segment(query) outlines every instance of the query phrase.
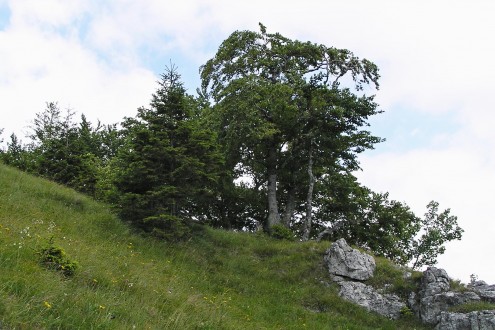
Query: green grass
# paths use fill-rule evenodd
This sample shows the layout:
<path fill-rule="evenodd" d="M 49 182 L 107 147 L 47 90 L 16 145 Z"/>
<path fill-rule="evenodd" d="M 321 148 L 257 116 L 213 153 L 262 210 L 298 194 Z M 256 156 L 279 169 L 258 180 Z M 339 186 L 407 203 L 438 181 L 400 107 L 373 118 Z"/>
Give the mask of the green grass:
<path fill-rule="evenodd" d="M 385 288 L 384 292 L 396 294 L 404 300 L 408 299 L 410 292 L 416 291 L 419 287 L 421 281 L 422 273 L 423 272 L 407 270 L 412 273 L 409 278 L 404 277 L 404 273 L 406 270 L 398 266 L 392 263 L 388 259 L 381 257 L 375 257 L 376 269 L 373 277 L 369 279 L 366 283 L 376 288 Z"/>
<path fill-rule="evenodd" d="M 450 312 L 465 313 L 473 312 L 474 311 L 491 310 L 495 310 L 495 304 L 493 303 L 480 301 L 478 302 L 470 302 L 460 305 L 454 306 L 450 308 L 449 309 Z"/>
<path fill-rule="evenodd" d="M 329 243 L 302 243 L 276 240 L 263 235 L 222 231 L 200 226 L 195 227 L 192 239 L 186 242 L 172 244 L 136 234 L 112 214 L 108 207 L 53 183 L 30 176 L 0 164 L 0 327 L 16 329 L 362 329 L 420 329 L 427 328 L 410 320 L 392 321 L 366 311 L 339 298 L 336 285 L 331 283 L 321 259 Z M 78 268 L 73 276 L 65 276 L 60 272 L 43 266 L 38 253 L 50 240 L 65 251 L 67 258 L 78 263 Z"/>

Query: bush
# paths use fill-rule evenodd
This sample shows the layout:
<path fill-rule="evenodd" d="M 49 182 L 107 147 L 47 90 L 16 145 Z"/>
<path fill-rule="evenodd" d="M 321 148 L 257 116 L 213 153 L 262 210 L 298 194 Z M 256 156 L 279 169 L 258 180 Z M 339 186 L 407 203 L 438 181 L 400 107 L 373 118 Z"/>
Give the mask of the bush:
<path fill-rule="evenodd" d="M 191 231 L 189 227 L 184 220 L 176 216 L 169 215 L 165 214 L 160 214 L 162 215 L 156 216 L 148 217 L 144 219 L 144 223 L 147 230 L 151 231 L 151 233 L 155 236 L 168 241 L 179 241 L 188 239 L 191 235 Z"/>
<path fill-rule="evenodd" d="M 282 225 L 275 225 L 271 227 L 270 232 L 270 236 L 277 239 L 287 240 L 291 241 L 295 240 L 295 236 L 291 229 L 286 227 Z"/>
<path fill-rule="evenodd" d="M 79 266 L 77 262 L 70 260 L 67 256 L 64 250 L 60 247 L 54 245 L 53 239 L 52 237 L 49 241 L 48 245 L 40 249 L 38 253 L 40 256 L 40 263 L 46 268 L 54 270 L 59 271 L 65 276 L 72 276 L 75 272 Z"/>

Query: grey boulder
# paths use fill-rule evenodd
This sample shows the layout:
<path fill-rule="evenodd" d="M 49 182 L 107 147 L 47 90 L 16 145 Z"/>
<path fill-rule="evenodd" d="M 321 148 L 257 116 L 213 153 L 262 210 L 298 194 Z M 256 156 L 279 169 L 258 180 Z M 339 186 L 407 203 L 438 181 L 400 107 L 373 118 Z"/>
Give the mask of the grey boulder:
<path fill-rule="evenodd" d="M 467 313 L 462 313 L 442 312 L 439 317 L 439 322 L 435 328 L 435 330 L 495 330 L 495 311 L 477 311 L 473 312 Z"/>
<path fill-rule="evenodd" d="M 344 239 L 339 239 L 331 245 L 326 254 L 324 259 L 327 264 L 330 274 L 334 275 L 341 276 L 355 280 L 359 280 L 363 281 L 371 278 L 376 267 L 373 257 L 350 247 Z"/>
<path fill-rule="evenodd" d="M 381 294 L 371 287 L 363 283 L 346 281 L 340 283 L 340 290 L 339 295 L 343 298 L 359 305 L 370 311 L 374 312 L 392 319 L 397 319 L 401 316 L 401 311 L 406 305 L 402 302 L 398 296 L 390 294 Z"/>

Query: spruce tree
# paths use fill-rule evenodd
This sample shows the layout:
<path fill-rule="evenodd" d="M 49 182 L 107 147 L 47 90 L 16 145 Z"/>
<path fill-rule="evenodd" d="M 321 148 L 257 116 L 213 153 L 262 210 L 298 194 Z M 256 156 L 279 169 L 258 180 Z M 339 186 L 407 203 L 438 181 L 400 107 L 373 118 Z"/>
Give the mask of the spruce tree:
<path fill-rule="evenodd" d="M 198 112 L 199 102 L 187 94 L 175 67 L 170 67 L 162 74 L 157 91 L 153 94 L 149 108 L 139 108 L 136 118 L 127 118 L 123 123 L 126 138 L 117 160 L 117 169 L 116 186 L 121 195 L 120 200 L 120 209 L 122 218 L 144 229 L 167 239 L 179 239 L 187 234 L 186 221 L 201 219 L 214 196 L 214 186 L 217 182 L 221 161 L 215 137 L 201 122 Z"/>

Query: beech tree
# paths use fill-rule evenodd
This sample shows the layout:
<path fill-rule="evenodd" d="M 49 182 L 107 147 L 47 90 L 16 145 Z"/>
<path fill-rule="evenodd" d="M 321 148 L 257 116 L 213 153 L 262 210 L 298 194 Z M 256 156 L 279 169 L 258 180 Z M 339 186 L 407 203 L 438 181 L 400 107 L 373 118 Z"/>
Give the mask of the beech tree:
<path fill-rule="evenodd" d="M 302 236 L 307 239 L 311 230 L 315 182 L 327 172 L 343 167 L 357 168 L 356 154 L 382 141 L 361 128 L 367 125 L 368 117 L 379 112 L 372 96 L 358 95 L 340 85 L 342 77 L 350 77 L 355 91 L 360 92 L 369 84 L 378 88 L 378 67 L 366 59 L 361 60 L 350 51 L 313 43 L 292 40 L 277 33 L 271 35 L 261 23 L 260 32 L 238 31 L 231 34 L 221 45 L 215 56 L 200 68 L 202 83 L 202 94 L 213 101 L 213 113 L 228 163 L 235 177 L 250 176 L 256 187 L 263 187 L 267 200 L 268 215 L 265 224 L 266 230 L 280 223 L 283 214 L 284 224 L 289 225 L 297 205 L 305 204 L 305 225 Z M 306 168 L 306 176 L 301 173 L 301 168 Z M 283 213 L 280 208 L 282 202 L 285 208 Z"/>

